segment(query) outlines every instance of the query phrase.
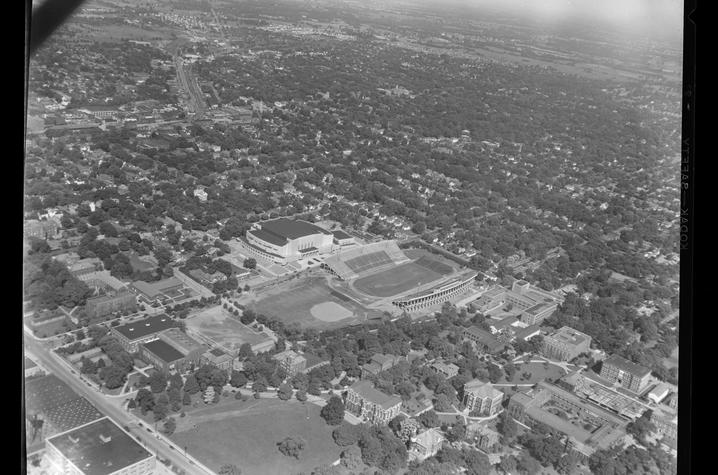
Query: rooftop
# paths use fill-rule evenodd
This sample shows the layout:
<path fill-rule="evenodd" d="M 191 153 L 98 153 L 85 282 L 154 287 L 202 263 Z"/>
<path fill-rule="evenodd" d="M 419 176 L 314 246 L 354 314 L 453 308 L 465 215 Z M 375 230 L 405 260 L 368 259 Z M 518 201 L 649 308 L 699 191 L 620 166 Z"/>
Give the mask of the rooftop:
<path fill-rule="evenodd" d="M 401 403 L 401 398 L 394 396 L 390 396 L 381 392 L 374 388 L 373 384 L 367 380 L 362 380 L 353 384 L 350 389 L 355 392 L 364 399 L 380 406 L 384 409 L 387 409 Z"/>
<path fill-rule="evenodd" d="M 515 336 L 516 339 L 525 339 L 530 336 L 537 334 L 540 330 L 540 326 L 537 324 L 533 324 L 535 325 L 530 325 L 524 328 L 522 328 L 516 331 Z"/>
<path fill-rule="evenodd" d="M 145 295 L 150 298 L 154 298 L 158 296 L 162 293 L 171 288 L 181 286 L 183 285 L 181 281 L 175 277 L 171 277 L 166 279 L 155 282 L 136 281 L 132 283 L 133 287 Z"/>
<path fill-rule="evenodd" d="M 477 379 L 465 383 L 464 388 L 465 393 L 471 392 L 476 396 L 482 399 L 488 398 L 493 400 L 498 397 L 503 395 L 503 393 L 494 388 L 490 382 L 483 382 Z"/>
<path fill-rule="evenodd" d="M 330 235 L 331 233 L 309 222 L 300 220 L 293 220 L 286 218 L 278 218 L 278 219 L 267 221 L 260 224 L 262 230 L 284 239 L 295 239 L 314 234 L 323 234 Z"/>
<path fill-rule="evenodd" d="M 185 355 L 174 347 L 163 340 L 157 339 L 143 344 L 142 346 L 161 359 L 166 363 L 170 363 L 182 359 Z"/>
<path fill-rule="evenodd" d="M 445 439 L 443 435 L 440 431 L 435 428 L 431 428 L 415 436 L 412 440 L 419 445 L 423 447 L 434 447 L 438 444 L 442 443 Z"/>
<path fill-rule="evenodd" d="M 480 342 L 488 347 L 493 351 L 497 351 L 504 346 L 501 342 L 499 342 L 495 336 L 488 332 L 476 326 L 472 326 L 465 329 L 464 332 L 470 334 Z"/>
<path fill-rule="evenodd" d="M 174 327 L 174 323 L 172 319 L 163 313 L 162 315 L 153 316 L 143 320 L 114 327 L 114 330 L 120 333 L 131 341 L 148 336 L 154 333 L 158 333 L 168 329 Z"/>
<path fill-rule="evenodd" d="M 614 354 L 605 359 L 603 363 L 605 365 L 610 365 L 616 367 L 621 370 L 632 374 L 640 378 L 650 373 L 650 369 L 646 368 L 642 366 L 632 362 L 618 355 Z"/>
<path fill-rule="evenodd" d="M 336 239 L 340 240 L 349 239 L 354 237 L 342 230 L 336 230 L 332 232 L 332 233 Z"/>
<path fill-rule="evenodd" d="M 548 336 L 548 337 L 570 345 L 578 345 L 582 343 L 587 340 L 590 341 L 591 338 L 587 335 L 568 326 L 564 326 Z"/>
<path fill-rule="evenodd" d="M 163 339 L 168 340 L 176 346 L 178 346 L 180 350 L 186 353 L 205 347 L 203 345 L 183 332 L 178 328 L 171 328 L 161 334 Z"/>
<path fill-rule="evenodd" d="M 153 456 L 107 417 L 97 421 L 51 438 L 47 440 L 78 468 L 86 475 L 107 475 L 117 472 L 138 462 Z"/>

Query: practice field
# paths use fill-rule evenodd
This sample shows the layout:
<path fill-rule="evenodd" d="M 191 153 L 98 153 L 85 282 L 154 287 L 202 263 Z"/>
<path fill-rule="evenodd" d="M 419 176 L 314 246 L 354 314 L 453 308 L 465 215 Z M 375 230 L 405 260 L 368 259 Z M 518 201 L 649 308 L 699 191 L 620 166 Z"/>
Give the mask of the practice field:
<path fill-rule="evenodd" d="M 304 327 L 310 327 L 322 329 L 335 328 L 350 324 L 356 323 L 365 319 L 374 317 L 377 312 L 367 309 L 344 294 L 334 291 L 328 286 L 324 277 L 311 277 L 291 280 L 282 284 L 263 295 L 261 299 L 247 305 L 258 313 L 269 316 L 273 316 L 287 323 L 297 322 Z"/>
<path fill-rule="evenodd" d="M 269 336 L 263 332 L 258 332 L 231 317 L 228 312 L 220 306 L 215 306 L 186 319 L 186 323 L 189 330 L 193 333 L 200 334 L 205 338 L 211 340 L 223 348 L 227 351 L 236 353 L 243 343 L 248 343 L 253 346 L 269 339 Z"/>
<path fill-rule="evenodd" d="M 285 474 L 310 473 L 313 468 L 336 461 L 342 449 L 335 444 L 331 435 L 334 427 L 326 424 L 319 414 L 320 408 L 312 403 L 301 403 L 295 400 L 283 401 L 276 399 L 251 399 L 245 402 L 236 401 L 216 407 L 212 406 L 188 413 L 186 418 L 178 419 L 177 431 L 170 437 L 181 447 L 187 447 L 187 451 L 216 472 L 224 464 L 233 464 L 240 467 L 243 475 Z M 303 438 L 306 447 L 301 452 L 298 460 L 284 455 L 278 449 L 276 444 L 286 437 Z"/>
<path fill-rule="evenodd" d="M 403 293 L 418 287 L 438 280 L 452 272 L 452 268 L 441 263 L 423 257 L 416 261 L 404 264 L 358 279 L 352 284 L 356 289 L 365 294 L 383 298 Z"/>

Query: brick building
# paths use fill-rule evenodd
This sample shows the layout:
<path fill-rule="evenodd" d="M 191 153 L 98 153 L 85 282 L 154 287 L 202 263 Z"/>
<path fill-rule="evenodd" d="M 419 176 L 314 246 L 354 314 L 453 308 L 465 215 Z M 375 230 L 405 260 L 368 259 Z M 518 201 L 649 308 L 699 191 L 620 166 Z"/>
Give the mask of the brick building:
<path fill-rule="evenodd" d="M 127 291 L 121 291 L 105 295 L 88 299 L 85 308 L 87 315 L 91 317 L 101 317 L 115 312 L 134 311 L 138 308 L 135 295 Z"/>
<path fill-rule="evenodd" d="M 364 418 L 368 422 L 375 425 L 386 424 L 398 414 L 401 406 L 401 399 L 396 396 L 389 396 L 375 389 L 371 382 L 365 380 L 354 383 L 348 390 L 345 405 L 346 409 L 356 416 Z"/>
<path fill-rule="evenodd" d="M 650 375 L 650 370 L 640 365 L 634 363 L 618 355 L 614 354 L 603 361 L 600 376 L 605 379 L 635 393 L 639 394 L 648 386 Z"/>
<path fill-rule="evenodd" d="M 544 344 L 541 352 L 548 358 L 556 359 L 562 361 L 570 361 L 582 353 L 589 352 L 590 348 L 591 337 L 585 334 L 567 326 L 563 327 L 548 335 L 544 339 Z"/>

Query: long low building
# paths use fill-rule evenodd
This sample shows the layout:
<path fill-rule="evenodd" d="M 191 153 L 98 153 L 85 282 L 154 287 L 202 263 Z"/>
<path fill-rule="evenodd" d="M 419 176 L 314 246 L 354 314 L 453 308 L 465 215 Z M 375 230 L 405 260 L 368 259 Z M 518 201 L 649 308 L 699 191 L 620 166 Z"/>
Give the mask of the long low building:
<path fill-rule="evenodd" d="M 181 331 L 177 328 L 171 328 L 158 334 L 157 339 L 151 340 L 139 345 L 140 356 L 148 362 L 164 373 L 168 373 L 173 370 L 183 370 L 191 366 L 195 367 L 199 365 L 202 355 L 207 351 L 208 347 L 198 342 Z"/>
<path fill-rule="evenodd" d="M 537 387 L 528 393 L 517 393 L 512 396 L 507 407 L 508 414 L 518 421 L 531 427 L 537 424 L 543 424 L 549 432 L 568 437 L 567 448 L 587 457 L 591 455 L 596 449 L 607 449 L 620 440 L 625 434 L 625 421 L 610 413 L 596 406 L 581 400 L 576 396 L 558 387 L 541 381 Z"/>
<path fill-rule="evenodd" d="M 53 437 L 46 440 L 46 451 L 50 462 L 57 472 L 66 475 L 150 475 L 155 473 L 156 456 L 148 451 L 133 438 L 110 419 L 106 417 Z"/>
<path fill-rule="evenodd" d="M 463 294 L 470 288 L 478 272 L 470 271 L 462 274 L 434 288 L 406 296 L 392 301 L 392 304 L 400 309 L 409 313 L 419 311 L 445 302 L 453 298 Z"/>
<path fill-rule="evenodd" d="M 161 314 L 137 321 L 111 328 L 112 335 L 116 337 L 125 350 L 131 353 L 138 351 L 138 345 L 147 341 L 156 339 L 159 334 L 171 328 L 175 327 L 175 323 L 170 317 L 165 314 Z"/>

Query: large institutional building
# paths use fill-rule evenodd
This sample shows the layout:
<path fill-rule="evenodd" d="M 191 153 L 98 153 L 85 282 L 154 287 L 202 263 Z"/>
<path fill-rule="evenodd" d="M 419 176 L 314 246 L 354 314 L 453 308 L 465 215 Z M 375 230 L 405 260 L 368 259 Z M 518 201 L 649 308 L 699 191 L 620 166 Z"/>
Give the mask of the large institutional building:
<path fill-rule="evenodd" d="M 500 411 L 504 394 L 493 387 L 491 383 L 478 380 L 468 381 L 464 386 L 464 395 L 463 402 L 468 410 L 472 412 L 476 411 L 483 416 L 491 416 Z"/>
<path fill-rule="evenodd" d="M 260 257 L 282 265 L 308 257 L 331 253 L 334 249 L 335 243 L 335 237 L 331 232 L 306 221 L 283 218 L 272 220 L 254 224 L 251 229 L 246 232 L 244 243 L 249 251 Z"/>
<path fill-rule="evenodd" d="M 563 302 L 563 298 L 555 294 L 531 285 L 523 280 L 516 280 L 510 290 L 500 286 L 493 287 L 485 292 L 480 298 L 470 304 L 472 308 L 484 314 L 505 305 L 510 305 L 520 311 L 520 320 L 527 325 L 534 325 L 539 324 L 553 313 L 559 304 Z"/>
<path fill-rule="evenodd" d="M 111 327 L 111 332 L 117 339 L 125 350 L 131 353 L 138 351 L 138 346 L 142 343 L 157 339 L 159 334 L 175 326 L 175 322 L 166 314 L 154 316 L 142 320 L 129 323 L 115 327 Z"/>
<path fill-rule="evenodd" d="M 553 434 L 568 437 L 567 448 L 584 456 L 590 456 L 595 450 L 608 448 L 619 441 L 625 434 L 625 422 L 616 416 L 602 409 L 581 400 L 574 395 L 558 387 L 541 381 L 536 388 L 527 393 L 517 393 L 512 396 L 507 407 L 508 414 L 518 421 L 531 427 L 541 423 Z"/>
<path fill-rule="evenodd" d="M 171 328 L 158 334 L 158 338 L 139 345 L 140 355 L 166 374 L 173 370 L 181 370 L 186 368 L 191 365 L 198 366 L 202 355 L 207 351 L 207 346 L 198 342 L 181 331 L 177 328 Z"/>
<path fill-rule="evenodd" d="M 564 326 L 544 338 L 544 344 L 542 351 L 546 357 L 563 361 L 570 361 L 582 353 L 588 352 L 590 348 L 591 337 L 568 326 Z"/>
<path fill-rule="evenodd" d="M 648 386 L 650 375 L 649 369 L 634 363 L 618 355 L 614 354 L 603 361 L 600 376 L 605 379 L 635 393 L 640 393 Z"/>
<path fill-rule="evenodd" d="M 355 382 L 348 390 L 346 401 L 346 409 L 357 416 L 362 417 L 370 423 L 377 425 L 386 424 L 399 414 L 402 400 L 399 397 L 387 395 L 375 389 L 370 381 L 366 380 Z"/>
<path fill-rule="evenodd" d="M 150 475 L 155 473 L 156 459 L 155 455 L 144 449 L 137 441 L 106 417 L 45 440 L 48 458 L 58 473 L 66 475 Z"/>

